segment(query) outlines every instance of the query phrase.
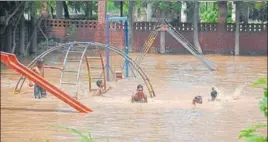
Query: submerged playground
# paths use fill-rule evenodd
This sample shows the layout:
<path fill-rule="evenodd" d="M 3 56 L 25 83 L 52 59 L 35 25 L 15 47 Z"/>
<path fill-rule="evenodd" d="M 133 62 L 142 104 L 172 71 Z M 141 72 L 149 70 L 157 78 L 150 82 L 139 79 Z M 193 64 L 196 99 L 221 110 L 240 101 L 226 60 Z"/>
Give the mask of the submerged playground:
<path fill-rule="evenodd" d="M 190 38 L 192 30 L 190 23 L 182 23 L 177 26 L 162 18 L 156 22 L 138 22 L 134 23 L 133 49 L 129 49 L 128 26 L 128 17 L 108 16 L 102 6 L 105 2 L 101 1 L 99 5 L 99 17 L 98 21 L 90 20 L 65 20 L 61 19 L 43 20 L 39 35 L 46 41 L 42 52 L 33 57 L 18 59 L 17 55 L 1 50 L 1 141 L 32 141 L 36 142 L 47 141 L 78 141 L 80 137 L 67 131 L 56 128 L 58 126 L 73 128 L 92 136 L 95 142 L 131 141 L 136 142 L 162 141 L 195 141 L 202 142 L 227 141 L 234 142 L 238 141 L 238 134 L 241 129 L 256 123 L 266 123 L 266 119 L 259 110 L 258 102 L 263 95 L 262 87 L 251 87 L 252 83 L 259 78 L 267 78 L 267 56 L 248 56 L 249 53 L 256 53 L 267 54 L 263 40 L 267 33 L 267 24 L 252 26 L 253 32 L 244 32 L 252 27 L 243 25 L 241 36 L 239 53 L 246 56 L 233 56 L 238 52 L 233 50 L 234 40 L 227 40 L 235 37 L 233 24 L 225 25 L 220 23 L 216 26 L 212 24 L 203 24 L 200 36 L 202 52 L 196 48 Z M 131 103 L 131 96 L 135 94 L 138 84 L 143 85 L 143 90 L 148 99 L 148 103 Z M 39 59 L 43 59 L 46 65 L 61 67 L 61 69 L 44 68 L 44 78 L 33 71 Z M 34 87 L 28 86 L 30 80 L 48 92 L 47 98 L 34 99 Z M 102 96 L 93 96 L 98 88 L 96 84 L 98 80 L 102 81 L 104 90 L 111 88 Z M 66 40 L 65 36 L 67 32 L 66 28 L 73 24 L 76 28 L 73 38 Z M 218 91 L 217 101 L 213 102 L 209 101 L 212 86 Z M 193 106 L 192 101 L 194 97 L 199 95 L 203 97 L 203 103 Z M 174 51 L 188 54 L 161 54 Z M 268 129 L 259 132 L 266 135 Z M 50 42 L 53 37 L 58 42 Z M 228 28 L 221 30 L 221 25 Z M 252 38 L 258 35 L 262 38 Z M 254 43 L 248 42 L 249 38 Z M 256 48 L 250 46 L 255 44 Z"/>

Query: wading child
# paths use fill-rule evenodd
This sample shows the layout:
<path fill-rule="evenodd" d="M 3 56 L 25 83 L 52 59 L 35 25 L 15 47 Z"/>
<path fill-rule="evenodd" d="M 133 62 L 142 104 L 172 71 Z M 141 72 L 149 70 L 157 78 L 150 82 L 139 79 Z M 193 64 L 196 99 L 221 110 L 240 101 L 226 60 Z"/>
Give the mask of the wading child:
<path fill-rule="evenodd" d="M 202 104 L 202 96 L 197 96 L 193 99 L 192 103 L 195 107 L 196 105 L 196 103 L 201 104 Z"/>
<path fill-rule="evenodd" d="M 215 101 L 218 93 L 217 92 L 213 86 L 212 88 L 211 97 L 211 101 Z"/>
<path fill-rule="evenodd" d="M 49 66 L 44 64 L 44 60 L 40 58 L 39 58 L 36 63 L 35 67 L 33 69 L 34 72 L 40 76 L 44 78 L 44 68 L 46 68 L 57 69 L 62 70 L 62 68 L 58 67 Z M 30 81 L 29 84 L 30 87 L 34 86 L 34 93 L 35 99 L 39 99 L 43 97 L 46 97 L 47 95 L 45 90 L 38 85 L 33 83 L 34 82 Z"/>
<path fill-rule="evenodd" d="M 102 80 L 98 80 L 96 83 L 96 84 L 98 87 L 97 91 L 92 95 L 95 96 L 103 96 L 103 94 L 112 89 L 111 85 L 108 89 L 105 90 L 104 88 L 104 84 L 103 86 Z"/>
<path fill-rule="evenodd" d="M 131 101 L 132 103 L 136 102 L 147 103 L 147 97 L 144 93 L 143 90 L 143 86 L 142 85 L 138 85 L 137 87 L 137 91 L 135 95 L 132 96 Z"/>

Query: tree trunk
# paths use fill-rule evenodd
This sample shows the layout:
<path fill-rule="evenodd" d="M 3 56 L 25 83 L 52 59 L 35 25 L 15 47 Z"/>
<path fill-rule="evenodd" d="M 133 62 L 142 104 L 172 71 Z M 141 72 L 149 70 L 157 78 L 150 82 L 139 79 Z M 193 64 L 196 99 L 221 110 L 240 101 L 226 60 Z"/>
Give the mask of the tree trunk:
<path fill-rule="evenodd" d="M 151 21 L 152 19 L 152 2 L 147 2 L 147 10 L 146 8 L 147 12 L 147 21 Z"/>
<path fill-rule="evenodd" d="M 36 14 L 37 10 L 36 7 L 32 7 L 31 16 L 32 14 L 31 21 L 31 27 L 32 31 L 31 29 L 32 32 L 30 33 L 34 34 L 31 36 L 33 36 L 31 40 L 28 42 L 32 42 L 30 50 L 30 53 L 34 53 L 33 54 L 37 52 L 37 29 L 36 24 L 37 20 L 35 19 L 37 19 L 37 15 Z"/>
<path fill-rule="evenodd" d="M 194 9 L 195 5 L 194 7 L 194 2 L 187 2 L 186 7 L 187 5 L 187 10 L 186 15 L 188 24 L 189 23 L 193 23 L 194 15 Z"/>
<path fill-rule="evenodd" d="M 239 55 L 240 53 L 239 49 L 240 43 L 239 45 L 240 39 L 239 41 L 240 31 L 239 33 L 240 25 L 239 27 L 240 23 L 239 25 L 240 21 L 240 2 L 236 2 L 235 6 L 236 8 L 236 17 L 235 15 L 236 19 L 236 23 L 235 38 L 235 55 Z"/>
<path fill-rule="evenodd" d="M 92 1 L 88 1 L 87 4 L 87 6 L 86 13 L 85 13 L 87 18 L 90 19 L 92 17 L 92 13 L 93 3 Z"/>
<path fill-rule="evenodd" d="M 25 55 L 26 54 L 25 51 L 25 20 L 23 15 L 20 21 L 20 50 L 19 51 L 20 55 Z"/>
<path fill-rule="evenodd" d="M 187 3 L 184 1 L 180 2 L 182 3 L 181 6 L 181 22 L 185 23 L 186 21 L 187 23 L 187 10 L 186 12 L 187 8 Z"/>
<path fill-rule="evenodd" d="M 161 31 L 160 34 L 160 53 L 163 54 L 165 53 L 165 31 Z M 161 12 L 161 18 L 164 19 L 165 17 L 165 13 L 163 9 Z"/>
<path fill-rule="evenodd" d="M 225 24 L 227 15 L 227 2 L 225 1 L 219 1 L 217 2 L 218 6 L 218 25 L 217 30 L 218 38 L 222 39 L 224 36 L 226 32 Z M 218 44 L 218 48 L 217 52 L 225 52 L 219 49 L 223 49 L 227 47 L 224 46 L 227 44 L 222 43 L 227 41 L 225 41 L 220 40 Z"/>
<path fill-rule="evenodd" d="M 129 51 L 132 52 L 133 50 L 133 41 L 132 43 L 133 39 L 132 41 L 133 37 L 133 13 L 134 1 L 129 1 L 129 7 L 128 12 L 129 18 L 128 16 L 129 29 L 128 36 L 129 34 L 128 38 L 129 44 Z"/>
<path fill-rule="evenodd" d="M 10 24 L 7 28 L 7 35 L 6 46 L 5 44 L 6 48 L 5 47 L 6 51 L 5 49 L 6 52 L 11 52 L 12 44 L 12 27 Z"/>
<path fill-rule="evenodd" d="M 19 23 L 22 16 L 23 16 L 24 10 L 24 8 L 19 15 L 18 20 L 16 22 L 13 32 L 13 46 L 11 52 L 12 53 L 14 54 L 16 49 L 16 33 L 18 25 L 18 23 Z"/>
<path fill-rule="evenodd" d="M 249 17 L 249 8 L 247 4 L 244 4 L 242 9 L 241 7 L 241 4 L 239 4 L 240 6 L 240 11 L 242 11 L 243 17 L 243 21 L 244 23 L 248 23 Z"/>
<path fill-rule="evenodd" d="M 51 18 L 54 19 L 54 14 L 53 16 L 54 11 L 53 7 L 49 7 L 51 8 Z"/>
<path fill-rule="evenodd" d="M 120 17 L 123 17 L 123 1 L 120 1 Z"/>
<path fill-rule="evenodd" d="M 194 44 L 197 50 L 201 53 L 202 53 L 202 49 L 199 42 L 199 38 L 198 34 L 199 28 L 198 29 L 199 25 L 198 27 L 199 21 L 199 2 L 195 1 L 194 4 L 194 12 L 193 23 L 194 31 L 194 35 L 193 40 L 194 38 Z"/>
<path fill-rule="evenodd" d="M 64 16 L 67 20 L 68 19 L 70 18 L 69 14 L 68 7 L 65 1 L 62 1 L 62 3 L 64 11 Z"/>
<path fill-rule="evenodd" d="M 63 5 L 62 1 L 56 1 L 56 18 L 60 19 L 63 18 L 63 14 L 62 9 L 63 11 Z"/>

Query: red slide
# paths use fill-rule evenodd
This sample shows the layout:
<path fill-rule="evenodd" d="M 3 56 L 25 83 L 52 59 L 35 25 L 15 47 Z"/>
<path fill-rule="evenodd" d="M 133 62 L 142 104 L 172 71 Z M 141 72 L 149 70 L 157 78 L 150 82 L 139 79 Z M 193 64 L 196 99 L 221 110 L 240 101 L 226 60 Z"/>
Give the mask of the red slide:
<path fill-rule="evenodd" d="M 41 87 L 43 88 L 47 91 L 63 101 L 78 111 L 84 113 L 92 112 L 92 110 L 80 103 L 71 97 L 66 93 L 53 85 L 43 78 L 35 73 L 31 70 L 19 62 L 14 54 L 12 54 L 4 52 L 1 51 L 1 62 L 5 64 L 17 72 L 21 74 L 27 78 L 31 80 Z"/>

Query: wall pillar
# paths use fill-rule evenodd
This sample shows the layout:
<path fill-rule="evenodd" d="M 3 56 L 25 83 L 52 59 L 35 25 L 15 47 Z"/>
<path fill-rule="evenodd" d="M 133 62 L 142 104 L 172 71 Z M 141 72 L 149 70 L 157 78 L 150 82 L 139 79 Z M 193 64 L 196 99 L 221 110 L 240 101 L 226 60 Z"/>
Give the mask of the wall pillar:
<path fill-rule="evenodd" d="M 98 0 L 98 15 L 97 32 L 95 34 L 95 40 L 96 42 L 105 43 L 105 36 L 106 38 L 105 32 L 106 16 L 106 0 Z"/>

